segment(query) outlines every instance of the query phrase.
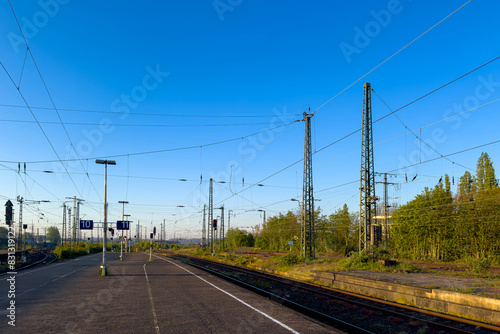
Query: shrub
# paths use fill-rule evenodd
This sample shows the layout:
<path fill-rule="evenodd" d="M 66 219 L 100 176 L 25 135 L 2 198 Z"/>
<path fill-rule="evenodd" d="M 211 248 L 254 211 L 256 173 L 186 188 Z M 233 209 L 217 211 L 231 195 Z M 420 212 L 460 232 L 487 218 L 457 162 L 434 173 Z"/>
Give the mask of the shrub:
<path fill-rule="evenodd" d="M 466 261 L 465 261 L 469 271 L 473 273 L 482 273 L 486 272 L 490 269 L 491 265 L 491 260 L 488 258 L 477 258 L 471 257 L 466 259 Z"/>
<path fill-rule="evenodd" d="M 283 265 L 288 266 L 292 266 L 297 264 L 303 261 L 304 259 L 300 256 L 297 255 L 297 254 L 289 252 L 286 255 L 281 257 L 280 259 L 280 263 Z"/>

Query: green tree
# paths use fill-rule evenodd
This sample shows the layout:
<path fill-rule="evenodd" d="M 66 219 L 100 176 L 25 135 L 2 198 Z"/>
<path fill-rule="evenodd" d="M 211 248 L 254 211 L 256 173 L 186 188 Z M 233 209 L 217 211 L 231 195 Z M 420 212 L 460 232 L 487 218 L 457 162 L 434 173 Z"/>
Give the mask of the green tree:
<path fill-rule="evenodd" d="M 470 199 L 473 197 L 474 193 L 474 180 L 470 172 L 466 171 L 462 177 L 460 178 L 459 187 L 459 194 L 458 194 L 461 199 Z"/>
<path fill-rule="evenodd" d="M 59 243 L 61 239 L 59 231 L 57 227 L 52 226 L 47 228 L 46 237 L 47 241 L 51 243 L 55 243 L 57 244 Z"/>
<path fill-rule="evenodd" d="M 347 253 L 352 250 L 354 250 L 354 245 L 358 242 L 354 239 L 355 225 L 354 221 L 355 217 L 349 211 L 346 203 L 342 208 L 329 215 L 324 226 L 325 230 L 323 234 L 323 238 L 320 239 L 322 242 L 326 251 L 330 250 L 339 251 L 343 253 Z"/>
<path fill-rule="evenodd" d="M 453 258 L 456 251 L 456 242 L 454 238 L 454 229 L 453 217 L 454 205 L 452 195 L 447 183 L 444 188 L 440 181 L 434 188 L 430 189 L 426 187 L 423 192 L 415 197 L 416 198 L 394 212 L 393 217 L 393 227 L 391 233 L 393 246 L 397 256 L 406 258 L 417 259 L 424 259 L 428 258 L 437 259 L 449 259 Z M 445 176 L 445 184 L 447 179 Z"/>
<path fill-rule="evenodd" d="M 226 238 L 226 242 L 227 246 L 229 249 L 233 249 L 241 247 L 253 247 L 255 242 L 254 238 L 252 234 L 246 231 L 238 229 L 239 228 L 232 228 L 228 230 Z"/>
<path fill-rule="evenodd" d="M 476 172 L 476 181 L 477 189 L 480 191 L 487 189 L 491 189 L 497 186 L 496 182 L 495 171 L 493 164 L 490 159 L 488 154 L 486 152 L 482 152 L 480 157 L 477 163 Z"/>
<path fill-rule="evenodd" d="M 280 214 L 277 216 L 270 217 L 258 232 L 255 242 L 255 246 L 262 249 L 279 251 L 288 246 L 288 241 L 293 240 L 299 240 L 301 234 L 300 227 L 300 223 L 299 223 L 296 215 L 289 211 L 286 215 Z M 293 247 L 299 247 L 295 243 Z"/>

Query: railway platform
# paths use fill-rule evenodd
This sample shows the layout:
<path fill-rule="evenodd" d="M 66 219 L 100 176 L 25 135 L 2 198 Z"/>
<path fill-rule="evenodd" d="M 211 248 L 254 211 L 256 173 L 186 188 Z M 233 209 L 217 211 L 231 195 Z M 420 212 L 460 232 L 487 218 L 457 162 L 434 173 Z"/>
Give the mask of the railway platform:
<path fill-rule="evenodd" d="M 178 261 L 154 255 L 153 262 L 148 262 L 149 254 L 139 253 L 124 253 L 124 260 L 120 262 L 118 253 L 107 253 L 109 276 L 99 277 L 99 267 L 102 261 L 102 254 L 95 254 L 20 271 L 15 275 L 0 275 L 0 333 L 188 333 L 338 333 L 338 331 L 274 302 Z M 11 310 L 6 309 L 15 301 L 15 327 L 8 323 Z M 10 276 L 14 276 L 15 298 L 9 298 L 8 293 L 12 286 Z"/>

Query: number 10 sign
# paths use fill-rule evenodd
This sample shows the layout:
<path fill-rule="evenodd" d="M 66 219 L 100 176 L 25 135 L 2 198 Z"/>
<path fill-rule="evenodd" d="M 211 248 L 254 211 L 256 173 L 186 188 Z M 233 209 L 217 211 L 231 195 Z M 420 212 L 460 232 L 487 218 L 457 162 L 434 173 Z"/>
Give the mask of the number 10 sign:
<path fill-rule="evenodd" d="M 93 228 L 93 220 L 80 220 L 80 229 L 83 230 L 92 230 Z"/>

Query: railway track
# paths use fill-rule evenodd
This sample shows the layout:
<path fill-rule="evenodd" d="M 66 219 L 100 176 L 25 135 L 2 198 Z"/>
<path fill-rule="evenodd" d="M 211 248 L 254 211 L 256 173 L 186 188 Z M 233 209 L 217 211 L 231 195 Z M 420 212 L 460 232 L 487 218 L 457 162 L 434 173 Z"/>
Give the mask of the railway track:
<path fill-rule="evenodd" d="M 58 257 L 54 254 L 43 250 L 36 252 L 26 254 L 26 263 L 21 263 L 19 262 L 16 264 L 15 271 L 19 271 L 25 269 L 41 264 L 46 264 L 54 262 Z M 0 274 L 5 272 L 12 271 L 8 268 L 4 268 L 6 269 L 0 270 Z M 5 254 L 5 259 L 2 259 L 2 264 L 5 264 L 7 260 L 7 254 Z"/>
<path fill-rule="evenodd" d="M 195 257 L 172 255 L 167 252 L 161 252 L 242 286 L 336 328 L 351 333 L 500 333 L 500 327 L 478 322 L 402 305 L 377 299 L 358 295 L 309 283 L 292 280 L 262 272 L 228 265 Z"/>

